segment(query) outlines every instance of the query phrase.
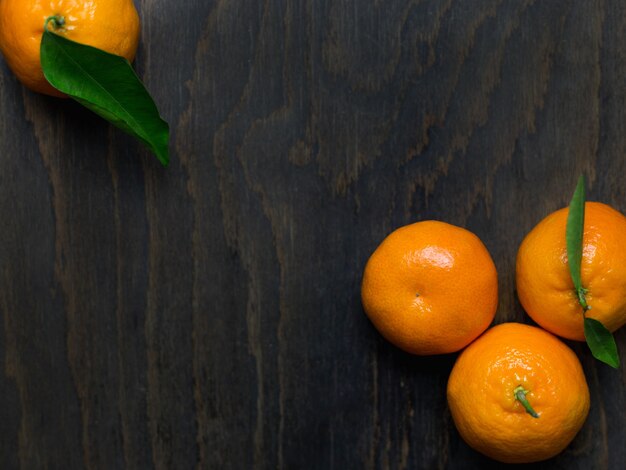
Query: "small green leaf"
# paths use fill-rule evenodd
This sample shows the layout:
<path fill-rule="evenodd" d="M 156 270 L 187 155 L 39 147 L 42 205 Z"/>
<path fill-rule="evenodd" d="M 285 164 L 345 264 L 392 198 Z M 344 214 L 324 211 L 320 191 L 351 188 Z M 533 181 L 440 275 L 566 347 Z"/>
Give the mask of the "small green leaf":
<path fill-rule="evenodd" d="M 41 63 L 44 75 L 51 85 L 126 132 L 144 142 L 154 153 L 165 167 L 169 161 L 169 125 L 161 118 L 153 100 L 126 59 L 87 45 L 80 44 L 46 30 L 43 34 L 40 48 L 41 56 Z"/>
<path fill-rule="evenodd" d="M 584 176 L 581 175 L 579 179 L 574 193 L 569 206 L 566 229 L 566 242 L 568 263 L 571 277 L 575 288 L 580 295 L 583 288 L 581 280 L 581 265 L 583 242 L 584 216 L 585 200 L 585 183 Z"/>
<path fill-rule="evenodd" d="M 620 361 L 615 341 L 610 331 L 599 321 L 591 318 L 585 317 L 584 322 L 584 332 L 587 343 L 594 357 L 614 368 L 620 367 Z"/>

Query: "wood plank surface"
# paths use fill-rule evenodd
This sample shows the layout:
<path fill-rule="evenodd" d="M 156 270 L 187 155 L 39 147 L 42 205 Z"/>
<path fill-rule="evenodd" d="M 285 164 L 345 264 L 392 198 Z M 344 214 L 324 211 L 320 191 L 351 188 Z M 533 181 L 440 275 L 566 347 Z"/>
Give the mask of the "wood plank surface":
<path fill-rule="evenodd" d="M 579 173 L 589 176 L 589 195 L 626 213 L 626 9 L 620 1 L 393 0 L 183 0 L 137 0 L 143 31 L 135 66 L 172 128 L 172 163 L 166 170 L 140 145 L 73 102 L 41 96 L 24 89 L 2 61 L 0 75 L 0 469 L 461 469 L 501 467 L 468 447 L 457 435 L 446 404 L 445 386 L 456 355 L 427 358 L 409 356 L 383 340 L 364 315 L 360 300 L 360 280 L 366 260 L 383 238 L 396 227 L 431 217 L 469 228 L 485 242 L 498 268 L 500 301 L 495 323 L 514 321 L 530 323 L 515 294 L 515 254 L 524 235 L 549 212 L 567 204 Z M 582 431 L 561 455 L 532 468 L 623 469 L 626 459 L 626 374 L 595 362 L 583 344 L 569 343 L 581 358 L 592 395 L 591 413 Z M 625 363 L 626 328 L 615 334 Z"/>

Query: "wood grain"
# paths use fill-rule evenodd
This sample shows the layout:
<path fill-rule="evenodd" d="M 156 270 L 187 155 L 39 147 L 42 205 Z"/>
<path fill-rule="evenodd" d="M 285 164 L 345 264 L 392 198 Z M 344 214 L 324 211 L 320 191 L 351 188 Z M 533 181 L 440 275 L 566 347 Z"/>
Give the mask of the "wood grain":
<path fill-rule="evenodd" d="M 496 321 L 530 322 L 515 296 L 515 253 L 525 233 L 550 211 L 566 205 L 580 172 L 589 175 L 589 195 L 626 213 L 626 48 L 626 11 L 620 2 L 453 0 L 187 1 L 137 0 L 143 26 L 136 67 L 172 128 L 172 164 L 165 171 L 143 147 L 74 103 L 33 94 L 22 87 L 2 61 L 0 72 L 0 310 L 0 468 L 128 469 L 357 468 L 404 469 L 500 468 L 462 443 L 448 413 L 444 389 L 455 355 L 427 358 L 408 356 L 384 341 L 363 315 L 359 293 L 361 273 L 370 254 L 390 230 L 413 221 L 434 218 L 465 226 L 481 237 L 493 256 L 499 272 L 500 302 Z M 626 374 L 596 363 L 582 344 L 569 343 L 582 360 L 592 394 L 592 411 L 583 429 L 563 454 L 534 468 L 622 468 L 626 459 Z M 625 362 L 626 333 L 615 334 Z"/>

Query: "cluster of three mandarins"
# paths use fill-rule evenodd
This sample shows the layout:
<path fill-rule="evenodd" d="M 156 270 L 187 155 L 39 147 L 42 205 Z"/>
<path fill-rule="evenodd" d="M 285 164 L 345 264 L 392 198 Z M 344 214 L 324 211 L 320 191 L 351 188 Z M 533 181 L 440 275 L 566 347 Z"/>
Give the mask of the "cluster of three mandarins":
<path fill-rule="evenodd" d="M 470 446 L 497 460 L 518 463 L 544 460 L 561 452 L 572 440 L 586 419 L 589 407 L 589 393 L 582 367 L 575 354 L 563 343 L 543 329 L 515 323 L 502 324 L 485 331 L 494 319 L 498 301 L 498 285 L 496 268 L 486 248 L 477 236 L 465 229 L 437 221 L 424 221 L 400 228 L 389 235 L 369 258 L 362 281 L 362 302 L 366 313 L 374 325 L 386 339 L 409 353 L 423 355 L 451 353 L 466 348 L 456 361 L 448 383 L 448 400 L 453 419 L 461 435 Z M 537 324 L 554 334 L 572 340 L 584 340 L 583 317 L 568 267 L 565 232 L 568 208 L 549 214 L 524 239 L 518 251 L 516 271 L 517 293 L 523 307 Z M 586 315 L 600 321 L 613 332 L 626 322 L 626 217 L 605 204 L 588 202 L 585 206 L 585 217 L 581 277 L 592 309 Z"/>

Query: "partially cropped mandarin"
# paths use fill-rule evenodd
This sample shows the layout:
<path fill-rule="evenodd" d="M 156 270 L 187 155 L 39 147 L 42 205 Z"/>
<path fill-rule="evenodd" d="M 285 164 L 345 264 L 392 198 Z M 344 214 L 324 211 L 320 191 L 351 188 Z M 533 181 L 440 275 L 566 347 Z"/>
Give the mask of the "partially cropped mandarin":
<path fill-rule="evenodd" d="M 583 425 L 588 414 L 590 403 L 589 391 L 582 367 L 576 355 L 559 339 L 542 329 L 517 323 L 505 323 L 493 327 L 464 350 L 457 359 L 448 381 L 447 397 L 451 415 L 460 435 L 469 446 L 493 459 L 507 463 L 528 463 L 548 459 L 558 454 L 569 445 Z"/>
<path fill-rule="evenodd" d="M 573 340 L 584 341 L 583 315 L 569 270 L 566 245 L 566 229 L 568 208 L 564 208 L 549 215 L 530 231 L 521 244 L 517 255 L 516 278 L 518 297 L 525 310 L 536 323 L 555 334 Z M 598 320 L 612 332 L 626 323 L 626 217 L 606 204 L 588 201 L 585 205 L 585 216 L 583 236 L 583 252 L 581 264 L 581 284 L 586 290 L 586 300 L 591 309 L 586 312 L 586 316 Z"/>
<path fill-rule="evenodd" d="M 45 25 L 50 30 L 71 40 L 98 48 L 110 53 L 122 56 L 132 62 L 138 45 L 140 28 L 138 15 L 132 0 L 0 0 L 0 49 L 9 67 L 21 82 L 33 91 L 60 97 L 65 96 L 49 84 L 44 77 L 40 62 L 40 44 Z M 51 21 L 54 16 L 58 21 Z"/>
<path fill-rule="evenodd" d="M 362 302 L 365 312 L 378 331 L 390 342 L 409 353 L 420 355 L 429 355 L 455 352 L 466 346 L 483 332 L 493 320 L 498 303 L 498 289 L 496 268 L 486 248 L 479 238 L 468 230 L 447 223 L 436 221 L 424 221 L 402 227 L 391 233 L 372 254 L 365 268 L 361 289 Z"/>

